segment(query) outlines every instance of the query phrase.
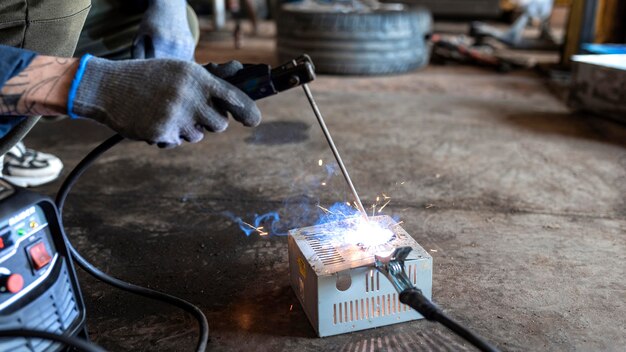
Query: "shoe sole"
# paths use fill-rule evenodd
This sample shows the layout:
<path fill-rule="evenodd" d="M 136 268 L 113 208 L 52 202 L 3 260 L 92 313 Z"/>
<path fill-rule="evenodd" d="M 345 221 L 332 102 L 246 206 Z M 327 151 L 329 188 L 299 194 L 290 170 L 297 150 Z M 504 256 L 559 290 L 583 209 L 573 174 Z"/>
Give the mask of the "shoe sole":
<path fill-rule="evenodd" d="M 18 177 L 5 175 L 1 177 L 18 187 L 35 187 L 43 185 L 51 182 L 55 180 L 59 177 L 60 173 L 55 175 L 51 175 L 43 177 Z"/>

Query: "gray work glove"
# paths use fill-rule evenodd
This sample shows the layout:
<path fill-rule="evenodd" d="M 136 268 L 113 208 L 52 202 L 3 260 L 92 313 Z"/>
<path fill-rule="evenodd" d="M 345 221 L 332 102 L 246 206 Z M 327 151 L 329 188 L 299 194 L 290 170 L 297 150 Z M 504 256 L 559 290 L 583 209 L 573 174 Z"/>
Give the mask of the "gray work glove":
<path fill-rule="evenodd" d="M 241 63 L 233 62 L 223 65 L 208 65 L 206 69 L 198 64 L 178 60 L 162 59 L 113 61 L 94 57 L 90 57 L 84 66 L 84 73 L 77 72 L 77 86 L 74 93 L 70 92 L 68 114 L 93 119 L 108 126 L 126 138 L 145 141 L 163 148 L 170 148 L 181 144 L 183 139 L 189 142 L 199 142 L 203 137 L 203 128 L 213 132 L 223 132 L 228 126 L 227 112 L 230 112 L 234 119 L 246 126 L 255 126 L 260 123 L 261 115 L 254 101 L 237 88 L 217 76 L 226 77 L 241 69 Z"/>

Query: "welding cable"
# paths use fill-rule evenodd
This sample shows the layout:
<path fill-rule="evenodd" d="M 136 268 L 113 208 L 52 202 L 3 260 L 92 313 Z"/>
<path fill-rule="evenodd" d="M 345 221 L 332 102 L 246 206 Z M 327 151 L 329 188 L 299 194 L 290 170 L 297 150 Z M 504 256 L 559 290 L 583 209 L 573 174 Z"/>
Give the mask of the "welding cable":
<path fill-rule="evenodd" d="M 445 314 L 442 310 L 423 295 L 422 291 L 416 288 L 410 288 L 404 290 L 399 296 L 400 302 L 401 302 L 413 308 L 428 320 L 438 322 L 483 352 L 501 352 L 496 348 L 482 338 L 457 322 Z"/>
<path fill-rule="evenodd" d="M 24 329 L 15 329 L 13 330 L 0 330 L 0 338 L 13 338 L 17 337 L 30 338 L 34 338 L 59 342 L 83 352 L 107 352 L 99 346 L 81 339 L 70 336 L 52 333 L 47 331 Z"/>
<path fill-rule="evenodd" d="M 186 311 L 195 317 L 199 324 L 200 334 L 196 350 L 199 352 L 204 352 L 207 347 L 209 335 L 209 329 L 208 322 L 206 317 L 200 308 L 180 298 L 161 292 L 129 283 L 106 274 L 82 257 L 69 241 L 66 235 L 66 242 L 74 261 L 83 269 L 88 273 L 97 279 L 119 289 L 149 298 L 161 301 L 178 307 Z M 108 150 L 122 141 L 125 138 L 117 134 L 102 143 L 89 153 L 72 171 L 65 180 L 62 185 L 57 194 L 55 202 L 58 209 L 60 222 L 63 223 L 62 219 L 63 209 L 66 199 L 70 191 L 81 175 L 92 165 L 95 160 Z"/>

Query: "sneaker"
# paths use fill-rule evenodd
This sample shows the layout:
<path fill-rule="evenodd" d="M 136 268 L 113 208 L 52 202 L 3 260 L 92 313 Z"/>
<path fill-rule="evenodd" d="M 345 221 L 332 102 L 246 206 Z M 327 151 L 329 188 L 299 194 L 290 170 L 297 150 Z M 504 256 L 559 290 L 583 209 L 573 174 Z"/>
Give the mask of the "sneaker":
<path fill-rule="evenodd" d="M 59 176 L 63 168 L 63 164 L 59 158 L 53 155 L 36 151 L 25 147 L 23 143 L 19 142 L 4 155 L 2 173 L 2 177 L 16 186 L 25 187 L 36 187 L 56 180 Z"/>

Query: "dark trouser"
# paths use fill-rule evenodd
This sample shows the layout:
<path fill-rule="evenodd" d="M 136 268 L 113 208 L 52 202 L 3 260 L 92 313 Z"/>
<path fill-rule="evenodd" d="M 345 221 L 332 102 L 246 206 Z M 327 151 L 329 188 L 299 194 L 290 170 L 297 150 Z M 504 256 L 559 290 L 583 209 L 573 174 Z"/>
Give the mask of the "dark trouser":
<path fill-rule="evenodd" d="M 132 5 L 133 1 L 125 0 L 91 0 L 93 5 L 79 39 L 75 56 L 81 56 L 87 53 L 100 57 L 105 57 L 111 59 L 131 59 L 131 47 L 139 27 L 144 9 L 140 6 Z M 188 20 L 191 32 L 197 42 L 199 35 L 198 19 L 192 9 L 188 7 Z"/>
<path fill-rule="evenodd" d="M 67 57 L 80 56 L 86 53 L 113 59 L 131 58 L 131 46 L 142 17 L 143 7 L 132 4 L 140 1 L 121 0 L 0 0 L 0 44 L 29 49 L 44 55 Z M 38 118 L 31 119 L 29 124 L 21 118 L 0 116 L 0 139 L 8 134 L 18 123 L 22 122 L 18 128 L 0 142 L 0 156 L 8 149 L 3 144 L 15 144 L 27 133 Z M 199 34 L 197 18 L 192 10 L 188 7 L 188 19 L 192 33 L 197 41 Z"/>
<path fill-rule="evenodd" d="M 0 44 L 23 48 L 35 51 L 45 55 L 62 56 L 68 57 L 73 55 L 82 28 L 91 6 L 91 0 L 0 0 Z M 26 119 L 22 118 L 0 116 L 0 137 L 4 137 L 0 154 L 3 154 L 23 137 L 37 121 L 38 117 Z"/>
<path fill-rule="evenodd" d="M 81 55 L 88 53 L 97 56 L 111 58 L 130 58 L 130 49 L 141 20 L 144 8 L 134 4 L 141 1 L 122 0 L 0 0 L 0 44 L 29 49 L 45 55 L 68 57 Z M 194 12 L 188 6 L 188 19 L 192 35 L 198 40 L 199 31 L 197 19 Z"/>

